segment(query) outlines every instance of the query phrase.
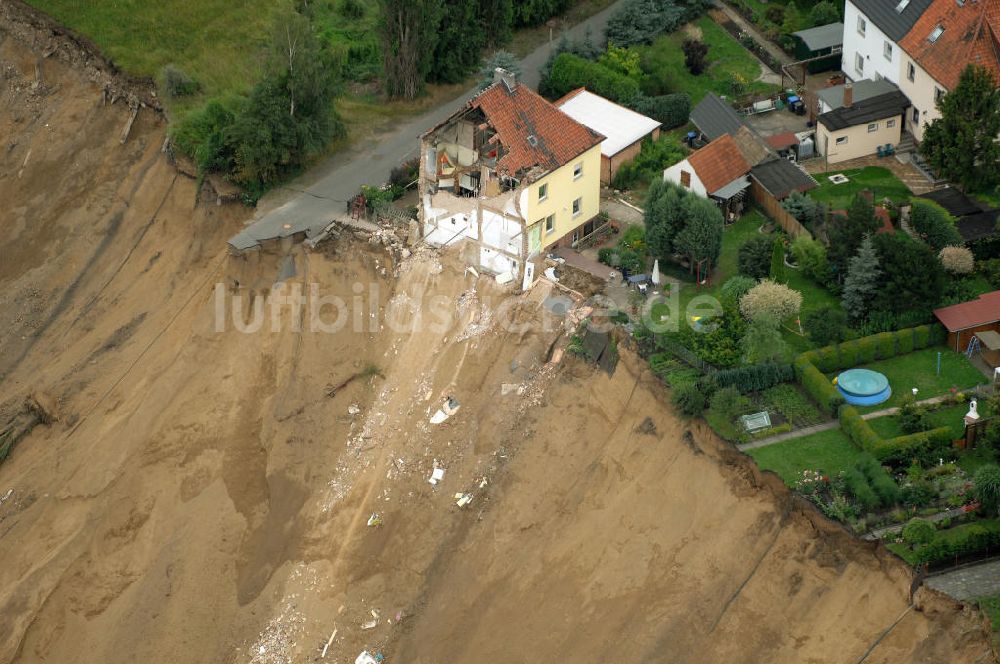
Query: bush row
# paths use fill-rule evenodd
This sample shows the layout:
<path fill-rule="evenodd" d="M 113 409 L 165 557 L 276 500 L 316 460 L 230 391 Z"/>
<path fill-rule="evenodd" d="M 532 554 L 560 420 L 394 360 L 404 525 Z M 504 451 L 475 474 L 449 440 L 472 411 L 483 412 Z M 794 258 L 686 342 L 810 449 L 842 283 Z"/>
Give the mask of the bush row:
<path fill-rule="evenodd" d="M 821 373 L 829 373 L 868 363 L 901 355 L 942 343 L 945 339 L 945 331 L 942 326 L 935 324 L 903 329 L 893 332 L 885 332 L 806 352 L 799 356 L 815 366 Z"/>
<path fill-rule="evenodd" d="M 955 558 L 975 554 L 990 548 L 1000 547 L 1000 520 L 982 520 L 974 523 L 965 524 L 946 530 L 938 531 L 932 541 L 916 550 L 912 558 L 919 564 L 927 563 L 931 565 L 951 561 Z"/>
<path fill-rule="evenodd" d="M 776 385 L 794 380 L 795 374 L 792 364 L 763 363 L 719 371 L 713 376 L 715 382 L 718 387 L 734 386 L 742 394 L 764 390 Z"/>
<path fill-rule="evenodd" d="M 840 406 L 845 403 L 844 398 L 827 377 L 807 358 L 802 356 L 809 353 L 798 356 L 794 365 L 795 374 L 807 393 L 826 411 L 829 416 L 835 416 Z"/>
<path fill-rule="evenodd" d="M 923 464 L 933 463 L 950 448 L 952 441 L 952 433 L 950 427 L 942 427 L 922 432 L 885 439 L 881 438 L 853 406 L 845 405 L 840 408 L 839 418 L 842 430 L 858 448 L 873 455 L 879 462 L 895 466 L 907 465 L 914 459 L 919 459 Z"/>

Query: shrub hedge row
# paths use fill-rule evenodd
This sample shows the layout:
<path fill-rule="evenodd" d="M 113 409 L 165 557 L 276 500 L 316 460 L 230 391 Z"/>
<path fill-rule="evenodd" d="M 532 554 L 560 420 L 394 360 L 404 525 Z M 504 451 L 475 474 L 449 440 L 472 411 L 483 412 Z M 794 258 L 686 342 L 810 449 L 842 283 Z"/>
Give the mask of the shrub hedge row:
<path fill-rule="evenodd" d="M 895 332 L 885 332 L 834 345 L 828 346 L 801 354 L 798 358 L 804 358 L 823 373 L 830 373 L 855 366 L 893 357 L 942 343 L 946 340 L 944 327 L 935 324 L 903 329 Z"/>
<path fill-rule="evenodd" d="M 990 548 L 1000 547 L 1000 520 L 981 520 L 973 523 L 965 524 L 947 530 L 939 531 L 931 542 L 917 549 L 911 558 L 919 564 L 927 563 L 931 565 L 951 561 L 955 558 L 978 553 Z"/>
<path fill-rule="evenodd" d="M 792 364 L 763 363 L 719 371 L 712 375 L 718 387 L 724 387 L 733 386 L 742 393 L 761 391 L 782 383 L 794 380 L 795 374 Z"/>
<path fill-rule="evenodd" d="M 945 342 L 945 329 L 936 324 L 903 329 L 895 332 L 886 332 L 820 348 L 800 354 L 793 365 L 796 376 L 807 391 L 831 416 L 836 415 L 840 406 L 844 401 L 837 390 L 823 374 L 829 373 L 911 352 Z"/>
<path fill-rule="evenodd" d="M 838 409 L 845 401 L 843 397 L 826 376 L 812 363 L 800 356 L 796 361 L 794 366 L 796 374 L 800 382 L 810 396 L 831 416 L 836 415 Z"/>
<path fill-rule="evenodd" d="M 942 427 L 923 432 L 885 439 L 881 438 L 853 406 L 845 405 L 840 408 L 839 418 L 842 430 L 858 448 L 871 454 L 880 462 L 891 465 L 906 465 L 915 458 L 925 463 L 933 463 L 951 447 L 953 433 L 949 427 Z"/>

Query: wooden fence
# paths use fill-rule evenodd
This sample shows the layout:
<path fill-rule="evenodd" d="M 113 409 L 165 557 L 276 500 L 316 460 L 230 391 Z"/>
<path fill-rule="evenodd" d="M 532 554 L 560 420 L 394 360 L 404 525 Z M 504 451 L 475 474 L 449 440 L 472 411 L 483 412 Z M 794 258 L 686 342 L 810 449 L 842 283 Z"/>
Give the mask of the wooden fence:
<path fill-rule="evenodd" d="M 803 225 L 781 206 L 780 202 L 755 179 L 751 178 L 751 198 L 755 204 L 761 207 L 768 216 L 779 224 L 791 237 L 796 238 L 803 235 L 812 239 L 812 235 Z"/>

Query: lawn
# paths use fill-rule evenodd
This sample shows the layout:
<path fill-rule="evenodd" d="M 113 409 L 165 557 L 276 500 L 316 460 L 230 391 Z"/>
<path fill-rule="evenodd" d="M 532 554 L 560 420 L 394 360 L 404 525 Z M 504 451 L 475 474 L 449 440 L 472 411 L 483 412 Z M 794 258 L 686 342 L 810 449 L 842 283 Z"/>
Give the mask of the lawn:
<path fill-rule="evenodd" d="M 81 2 L 77 0 L 28 0 L 31 4 L 95 42 L 104 54 L 125 70 L 137 75 L 156 76 L 165 64 L 174 64 L 198 81 L 208 95 L 246 91 L 259 77 L 260 51 L 267 42 L 271 21 L 279 9 L 292 3 L 269 0 L 162 0 L 156 3 L 145 0 L 119 0 L 115 2 Z M 328 4 L 316 5 L 317 18 L 330 44 L 345 48 L 352 42 L 374 39 L 375 0 L 363 0 L 362 4 L 367 5 L 366 17 L 355 20 L 345 19 Z"/>
<path fill-rule="evenodd" d="M 788 485 L 793 485 L 802 475 L 802 470 L 815 470 L 831 476 L 848 469 L 861 454 L 840 429 L 833 429 L 747 451 L 762 469 L 775 471 Z"/>
<path fill-rule="evenodd" d="M 962 437 L 964 430 L 964 416 L 968 411 L 968 404 L 958 404 L 958 405 L 941 408 L 928 414 L 928 423 L 934 428 L 945 426 L 950 426 L 956 439 Z M 883 438 L 890 438 L 905 435 L 899 425 L 899 417 L 892 415 L 872 419 L 868 422 L 876 432 Z"/>
<path fill-rule="evenodd" d="M 857 193 L 866 189 L 873 191 L 876 202 L 888 196 L 895 202 L 906 201 L 913 193 L 887 168 L 870 166 L 861 169 L 843 170 L 830 169 L 828 173 L 816 173 L 814 176 L 820 187 L 809 192 L 809 196 L 818 201 L 828 203 L 832 209 L 847 209 Z M 837 185 L 829 181 L 828 176 L 840 173 L 849 178 L 849 182 Z"/>
<path fill-rule="evenodd" d="M 765 91 L 775 87 L 755 81 L 761 75 L 761 66 L 758 60 L 729 34 L 709 17 L 704 16 L 686 28 L 660 37 L 652 45 L 639 47 L 643 71 L 649 75 L 649 82 L 656 93 L 677 92 L 686 92 L 691 96 L 692 104 L 696 104 L 710 91 L 723 95 L 733 96 L 730 81 L 735 73 L 749 84 L 749 91 Z M 709 68 L 700 75 L 692 75 L 686 67 L 681 43 L 690 36 L 689 30 L 700 31 L 702 41 L 710 47 L 706 60 Z"/>
<path fill-rule="evenodd" d="M 885 374 L 892 389 L 892 395 L 889 400 L 876 406 L 860 407 L 859 411 L 864 413 L 900 405 L 904 397 L 910 394 L 913 387 L 919 388 L 917 398 L 921 400 L 945 394 L 953 387 L 962 390 L 987 382 L 986 378 L 973 366 L 963 354 L 956 353 L 944 347 L 935 347 L 916 351 L 903 355 L 862 366 Z M 936 375 L 936 359 L 939 351 L 941 355 L 941 375 Z M 831 378 L 837 374 L 830 374 Z"/>
<path fill-rule="evenodd" d="M 992 628 L 994 632 L 1000 632 L 1000 595 L 993 595 L 980 597 L 976 599 L 976 603 L 986 614 L 989 617 Z"/>

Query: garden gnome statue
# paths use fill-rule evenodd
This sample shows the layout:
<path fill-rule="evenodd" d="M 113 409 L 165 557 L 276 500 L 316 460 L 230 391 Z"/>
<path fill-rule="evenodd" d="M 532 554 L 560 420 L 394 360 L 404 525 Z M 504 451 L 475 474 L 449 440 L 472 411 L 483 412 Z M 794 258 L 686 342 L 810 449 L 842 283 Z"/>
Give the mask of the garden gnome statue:
<path fill-rule="evenodd" d="M 965 415 L 964 420 L 967 425 L 977 423 L 980 417 L 977 411 L 977 402 L 975 398 L 970 401 L 970 407 L 968 413 Z"/>

